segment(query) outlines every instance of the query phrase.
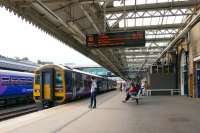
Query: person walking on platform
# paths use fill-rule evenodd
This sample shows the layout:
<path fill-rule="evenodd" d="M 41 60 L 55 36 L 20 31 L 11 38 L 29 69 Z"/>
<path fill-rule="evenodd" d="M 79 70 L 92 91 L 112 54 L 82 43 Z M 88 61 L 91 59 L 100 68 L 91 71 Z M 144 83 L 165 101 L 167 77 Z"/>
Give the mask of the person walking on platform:
<path fill-rule="evenodd" d="M 89 107 L 90 108 L 96 108 L 96 92 L 97 86 L 96 81 L 94 77 L 92 77 L 91 80 L 92 81 L 91 86 L 91 101 Z"/>

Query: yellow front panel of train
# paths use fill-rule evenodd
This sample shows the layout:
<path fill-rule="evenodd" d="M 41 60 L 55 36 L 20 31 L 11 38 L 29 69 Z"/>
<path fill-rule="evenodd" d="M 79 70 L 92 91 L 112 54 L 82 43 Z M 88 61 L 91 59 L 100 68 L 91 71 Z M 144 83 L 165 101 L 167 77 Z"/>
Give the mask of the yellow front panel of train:
<path fill-rule="evenodd" d="M 40 94 L 40 85 L 36 84 L 34 86 L 34 96 L 38 96 L 39 98 Z"/>
<path fill-rule="evenodd" d="M 46 100 L 50 100 L 51 98 L 51 91 L 50 84 L 44 84 L 44 99 Z"/>
<path fill-rule="evenodd" d="M 34 83 L 34 89 L 33 93 L 34 99 L 35 100 L 39 99 L 40 95 L 40 75 L 38 71 L 35 72 Z"/>

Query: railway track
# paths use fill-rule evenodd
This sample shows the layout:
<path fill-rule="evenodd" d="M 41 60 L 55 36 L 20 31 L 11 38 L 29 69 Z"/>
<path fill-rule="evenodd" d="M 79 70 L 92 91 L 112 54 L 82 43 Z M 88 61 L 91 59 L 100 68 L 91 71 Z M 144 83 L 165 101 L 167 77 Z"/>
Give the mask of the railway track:
<path fill-rule="evenodd" d="M 1 110 L 0 113 L 0 121 L 6 120 L 12 118 L 26 114 L 37 111 L 38 110 L 35 104 L 30 104 L 32 105 L 27 105 L 18 107 L 10 108 L 11 109 Z"/>

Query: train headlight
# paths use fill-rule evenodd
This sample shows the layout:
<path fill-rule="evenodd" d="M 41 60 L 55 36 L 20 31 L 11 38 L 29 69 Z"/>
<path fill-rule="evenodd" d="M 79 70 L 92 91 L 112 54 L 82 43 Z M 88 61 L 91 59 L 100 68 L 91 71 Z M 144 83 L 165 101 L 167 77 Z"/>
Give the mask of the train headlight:
<path fill-rule="evenodd" d="M 35 92 L 38 93 L 41 91 L 38 89 L 36 89 Z"/>

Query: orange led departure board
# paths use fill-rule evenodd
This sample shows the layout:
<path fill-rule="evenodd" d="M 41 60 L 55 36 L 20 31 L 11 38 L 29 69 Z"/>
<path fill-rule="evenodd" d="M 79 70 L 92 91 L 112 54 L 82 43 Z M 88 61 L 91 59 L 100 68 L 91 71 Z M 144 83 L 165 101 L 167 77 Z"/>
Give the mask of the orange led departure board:
<path fill-rule="evenodd" d="M 137 47 L 144 47 L 145 45 L 145 31 L 134 31 L 132 32 L 117 32 L 113 33 L 97 34 L 90 34 L 86 36 L 86 43 L 87 47 L 95 48 L 104 47 L 122 46 Z"/>

